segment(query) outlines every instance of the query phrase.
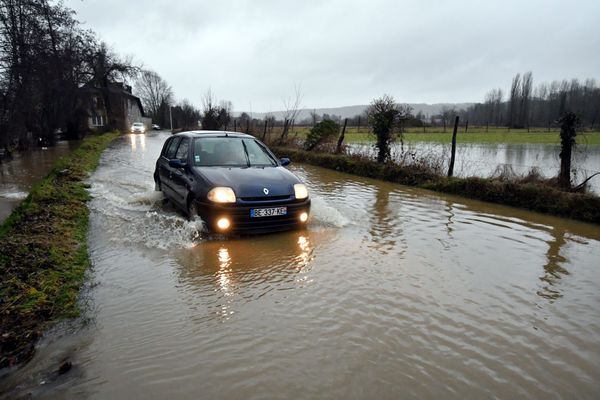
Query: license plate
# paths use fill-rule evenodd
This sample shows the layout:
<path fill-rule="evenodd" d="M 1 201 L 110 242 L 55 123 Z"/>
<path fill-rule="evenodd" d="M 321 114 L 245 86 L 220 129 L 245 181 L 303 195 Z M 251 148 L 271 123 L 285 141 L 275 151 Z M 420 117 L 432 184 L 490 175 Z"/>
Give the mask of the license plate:
<path fill-rule="evenodd" d="M 250 212 L 250 217 L 253 218 L 264 217 L 275 216 L 279 216 L 286 215 L 287 213 L 287 207 L 278 207 L 274 208 L 269 208 L 251 209 Z"/>

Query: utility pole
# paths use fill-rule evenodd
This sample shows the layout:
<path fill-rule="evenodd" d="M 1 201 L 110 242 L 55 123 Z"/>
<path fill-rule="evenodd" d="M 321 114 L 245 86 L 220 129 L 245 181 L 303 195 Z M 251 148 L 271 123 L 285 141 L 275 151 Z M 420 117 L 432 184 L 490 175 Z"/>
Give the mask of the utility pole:
<path fill-rule="evenodd" d="M 173 133 L 173 129 L 172 116 L 172 106 L 169 106 L 170 116 L 170 127 L 171 133 Z"/>

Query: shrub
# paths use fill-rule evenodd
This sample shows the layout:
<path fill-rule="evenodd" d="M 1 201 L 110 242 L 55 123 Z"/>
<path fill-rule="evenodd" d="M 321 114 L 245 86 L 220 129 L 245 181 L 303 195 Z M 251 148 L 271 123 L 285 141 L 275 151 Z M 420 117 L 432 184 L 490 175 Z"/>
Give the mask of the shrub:
<path fill-rule="evenodd" d="M 394 129 L 400 126 L 401 121 L 405 120 L 410 116 L 411 108 L 408 106 L 404 106 L 397 104 L 392 96 L 384 95 L 382 97 L 372 101 L 366 112 L 369 122 L 376 137 L 376 146 L 378 150 L 377 162 L 383 163 L 390 157 L 390 144 L 394 141 L 395 137 Z"/>
<path fill-rule="evenodd" d="M 320 145 L 331 141 L 335 139 L 338 135 L 340 126 L 335 122 L 331 120 L 326 119 L 318 123 L 310 130 L 304 143 L 304 148 L 307 150 L 311 150 Z"/>

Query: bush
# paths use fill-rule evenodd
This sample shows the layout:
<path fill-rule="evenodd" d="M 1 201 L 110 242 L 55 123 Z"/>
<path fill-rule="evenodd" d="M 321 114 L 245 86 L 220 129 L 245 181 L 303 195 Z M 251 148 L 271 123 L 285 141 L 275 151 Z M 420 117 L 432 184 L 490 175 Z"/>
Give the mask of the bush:
<path fill-rule="evenodd" d="M 405 120 L 410 117 L 411 107 L 397 104 L 392 96 L 384 95 L 381 97 L 373 100 L 366 111 L 368 121 L 372 128 L 373 133 L 376 137 L 376 146 L 378 150 L 377 162 L 382 163 L 386 162 L 390 156 L 390 146 L 395 138 L 394 129 L 400 126 L 401 121 Z"/>
<path fill-rule="evenodd" d="M 320 145 L 329 142 L 333 140 L 337 137 L 339 130 L 340 126 L 335 122 L 331 120 L 326 119 L 318 123 L 310 130 L 304 143 L 304 148 L 307 150 L 311 150 Z"/>

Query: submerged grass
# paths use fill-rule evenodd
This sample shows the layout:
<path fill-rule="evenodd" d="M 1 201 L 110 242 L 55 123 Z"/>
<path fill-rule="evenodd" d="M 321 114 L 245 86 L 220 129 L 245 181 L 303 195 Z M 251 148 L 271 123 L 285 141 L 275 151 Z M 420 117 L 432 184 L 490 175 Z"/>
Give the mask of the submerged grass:
<path fill-rule="evenodd" d="M 482 127 L 470 127 L 465 134 L 463 126 L 458 130 L 458 141 L 465 143 L 508 144 L 560 144 L 559 130 L 549 131 L 543 128 L 528 129 L 512 129 L 492 127 L 488 128 Z M 452 127 L 447 128 L 446 133 L 439 127 L 430 128 L 408 128 L 404 134 L 404 140 L 408 142 L 423 142 L 450 143 L 452 136 Z M 345 134 L 345 143 L 353 143 L 374 142 L 374 135 L 370 134 L 367 128 L 347 127 Z M 600 131 L 595 131 L 579 132 L 576 140 L 579 145 L 600 145 Z M 290 136 L 305 139 L 311 127 L 295 127 Z M 279 133 L 275 132 L 269 136 L 271 140 L 278 137 Z"/>
<path fill-rule="evenodd" d="M 600 224 L 600 197 L 591 194 L 567 192 L 559 190 L 547 181 L 529 176 L 519 180 L 509 180 L 501 178 L 478 178 L 474 177 L 464 178 L 455 177 L 449 178 L 438 173 L 425 164 L 403 165 L 392 163 L 380 164 L 366 157 L 333 154 L 312 151 L 310 152 L 291 147 L 282 147 L 270 146 L 277 154 L 311 164 L 343 172 L 422 188 L 530 210 L 596 224 Z"/>
<path fill-rule="evenodd" d="M 77 150 L 56 162 L 51 172 L 33 187 L 29 195 L 13 212 L 0 227 L 0 369 L 27 359 L 32 354 L 35 341 L 50 322 L 63 318 L 75 317 L 79 313 L 77 298 L 89 262 L 86 238 L 89 212 L 86 203 L 89 199 L 84 180 L 97 166 L 101 153 L 119 133 L 113 132 L 86 138 Z"/>

